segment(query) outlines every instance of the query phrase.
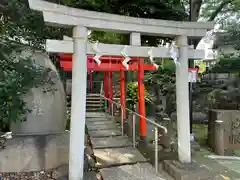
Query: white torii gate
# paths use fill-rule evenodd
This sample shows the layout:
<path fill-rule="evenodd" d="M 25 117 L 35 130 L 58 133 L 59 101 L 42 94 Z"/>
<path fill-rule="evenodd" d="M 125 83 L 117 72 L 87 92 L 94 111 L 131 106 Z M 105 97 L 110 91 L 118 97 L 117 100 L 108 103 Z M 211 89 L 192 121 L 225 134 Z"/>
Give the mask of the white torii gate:
<path fill-rule="evenodd" d="M 154 57 L 170 57 L 168 48 L 159 47 L 141 47 L 141 35 L 150 35 L 175 37 L 179 52 L 178 62 L 181 64 L 176 66 L 176 85 L 177 107 L 178 141 L 178 150 L 179 160 L 184 163 L 191 163 L 190 135 L 189 120 L 189 104 L 188 81 L 188 58 L 199 59 L 204 57 L 204 52 L 197 50 L 189 49 L 187 42 L 187 37 L 204 37 L 208 29 L 213 29 L 214 22 L 199 23 L 201 22 L 184 22 L 149 19 L 129 17 L 105 13 L 96 12 L 73 8 L 43 1 L 44 0 L 28 0 L 31 9 L 43 12 L 44 21 L 50 26 L 67 27 L 73 27 L 73 40 L 65 40 L 61 41 L 53 40 L 47 40 L 46 47 L 47 51 L 52 52 L 56 52 L 73 53 L 72 82 L 72 100 L 71 119 L 70 142 L 69 167 L 69 180 L 81 180 L 83 176 L 84 134 L 85 130 L 86 91 L 87 63 L 87 54 L 95 54 L 91 47 L 92 45 L 87 42 L 88 29 L 94 30 L 113 31 L 119 33 L 130 33 L 131 46 L 127 46 L 128 56 L 143 57 L 149 57 L 148 53 L 152 48 L 152 53 Z M 99 44 L 99 50 L 101 50 L 101 54 L 108 55 L 120 55 L 125 46 L 121 45 L 117 45 Z"/>

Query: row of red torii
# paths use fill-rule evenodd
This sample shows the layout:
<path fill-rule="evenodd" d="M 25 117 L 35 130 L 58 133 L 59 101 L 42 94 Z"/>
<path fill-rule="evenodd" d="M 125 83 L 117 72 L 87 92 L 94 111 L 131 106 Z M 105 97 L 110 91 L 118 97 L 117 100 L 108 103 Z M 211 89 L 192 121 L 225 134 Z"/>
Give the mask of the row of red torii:
<path fill-rule="evenodd" d="M 201 59 L 205 57 L 204 51 L 199 51 L 188 47 L 188 37 L 195 38 L 201 38 L 206 35 L 207 30 L 214 28 L 214 22 L 183 22 L 149 19 L 129 17 L 105 13 L 96 12 L 73 8 L 40 0 L 28 0 L 30 8 L 42 12 L 44 20 L 48 25 L 58 27 L 69 27 L 73 28 L 73 35 L 71 39 L 55 40 L 46 40 L 46 51 L 54 53 L 73 54 L 72 59 L 72 97 L 71 118 L 70 139 L 69 162 L 69 180 L 79 180 L 83 178 L 83 168 L 84 140 L 86 112 L 86 101 L 87 69 L 99 68 L 109 72 L 107 67 L 111 65 L 111 69 L 117 69 L 120 73 L 122 82 L 124 68 L 128 67 L 128 70 L 138 70 L 138 74 L 140 97 L 139 103 L 144 104 L 144 85 L 142 82 L 144 78 L 144 68 L 151 70 L 157 70 L 152 58 L 173 58 L 176 65 L 176 88 L 177 110 L 178 138 L 178 156 L 180 161 L 184 163 L 191 163 L 191 156 L 189 114 L 188 74 L 188 59 Z M 88 30 L 92 30 L 113 31 L 117 33 L 121 33 L 130 34 L 130 44 L 127 48 L 127 56 L 121 53 L 126 46 L 113 44 L 99 44 L 98 48 L 93 48 L 93 43 L 88 42 L 87 38 L 88 34 Z M 141 46 L 141 35 L 156 36 L 163 36 L 175 38 L 177 44 L 172 46 L 171 52 L 169 55 L 169 49 L 164 47 L 145 47 Z M 124 56 L 123 62 L 114 64 L 101 62 L 101 56 L 109 56 L 113 59 L 115 58 L 111 56 Z M 88 61 L 88 55 L 93 55 L 95 60 L 94 64 Z M 143 58 L 149 58 L 152 64 L 143 64 Z M 140 108 L 140 113 L 145 115 L 145 111 L 143 104 Z M 140 124 L 144 125 L 146 123 L 143 118 Z M 139 133 L 145 136 L 145 130 Z M 132 65 L 128 64 L 131 56 Z M 132 58 L 133 57 L 142 57 L 140 58 Z M 121 58 L 117 58 L 119 61 Z"/>
<path fill-rule="evenodd" d="M 100 71 L 104 72 L 104 91 L 105 97 L 109 98 L 110 100 L 109 108 L 112 108 L 113 95 L 113 91 L 112 72 L 120 72 L 120 103 L 123 109 L 123 118 L 126 119 L 126 106 L 125 83 L 125 76 L 124 71 L 138 71 L 138 87 L 139 97 L 138 101 L 139 105 L 139 113 L 142 117 L 146 116 L 144 93 L 144 71 L 155 71 L 158 67 L 154 64 L 145 64 L 143 58 L 133 57 L 129 57 L 128 67 L 124 66 L 124 62 L 125 58 L 122 56 L 103 56 L 99 57 L 100 62 L 99 64 L 95 61 L 94 56 L 88 56 L 87 61 L 87 67 L 89 74 L 89 82 L 90 90 L 92 87 L 92 71 Z M 57 54 L 60 61 L 60 64 L 64 71 L 72 71 L 72 54 Z M 144 118 L 140 118 L 140 135 L 143 140 L 145 140 L 147 134 L 146 129 L 146 122 Z"/>
<path fill-rule="evenodd" d="M 125 75 L 124 71 L 138 71 L 138 93 L 139 91 L 138 100 L 138 107 L 139 107 L 138 111 L 141 116 L 140 118 L 140 136 L 145 141 L 147 133 L 146 122 L 144 118 L 141 118 L 146 116 L 145 103 L 144 96 L 143 91 L 144 93 L 144 71 L 154 71 L 158 69 L 158 66 L 155 64 L 145 64 L 143 58 L 134 57 L 130 57 L 128 63 L 128 68 L 124 64 L 124 56 L 103 56 L 99 57 L 100 63 L 98 64 L 94 58 L 96 56 L 87 56 L 87 68 L 89 76 L 89 86 L 90 92 L 92 89 L 92 77 L 94 71 L 100 71 L 104 72 L 104 93 L 105 97 L 110 99 L 109 108 L 111 109 L 113 106 L 113 85 L 112 72 L 120 72 L 120 103 L 123 109 L 123 119 L 126 120 L 126 106 L 125 83 Z M 60 63 L 61 68 L 65 71 L 72 71 L 72 54 L 63 54 L 59 53 L 58 56 Z M 193 68 L 189 68 L 189 71 L 196 70 Z"/>

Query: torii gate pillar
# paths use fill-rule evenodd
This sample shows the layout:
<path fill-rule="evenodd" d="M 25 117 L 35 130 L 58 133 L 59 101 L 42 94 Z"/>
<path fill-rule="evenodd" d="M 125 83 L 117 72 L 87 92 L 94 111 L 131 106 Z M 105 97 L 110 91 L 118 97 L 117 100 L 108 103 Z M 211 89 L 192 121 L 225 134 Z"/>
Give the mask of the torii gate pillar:
<path fill-rule="evenodd" d="M 70 139 L 69 162 L 69 180 L 79 180 L 83 178 L 84 160 L 84 151 L 85 127 L 86 102 L 87 68 L 87 38 L 88 32 L 86 27 L 78 26 L 73 28 L 73 39 L 74 44 L 72 75 L 72 87 L 71 116 Z"/>
<path fill-rule="evenodd" d="M 146 116 L 145 102 L 145 98 L 144 91 L 145 91 L 144 84 L 144 71 L 143 67 L 144 63 L 142 58 L 138 58 L 138 108 L 139 114 L 143 117 L 140 117 L 140 130 L 139 128 L 140 135 L 140 139 L 145 145 L 147 142 L 147 137 L 146 139 L 147 133 L 147 128 L 146 119 L 144 118 L 142 118 Z M 130 44 L 132 45 L 141 46 L 141 34 L 139 33 L 134 32 L 130 34 Z"/>
<path fill-rule="evenodd" d="M 112 72 L 109 72 L 109 76 L 108 74 L 109 78 L 109 96 L 110 102 L 109 107 L 111 111 L 109 112 L 113 113 L 113 101 L 112 103 L 113 99 L 113 84 L 112 79 L 113 75 Z"/>
<path fill-rule="evenodd" d="M 121 113 L 123 113 L 123 115 L 122 115 L 124 120 L 126 120 L 126 101 L 125 86 L 125 74 L 123 70 L 120 70 L 120 101 L 122 108 L 121 106 L 122 110 L 121 108 Z"/>
<path fill-rule="evenodd" d="M 177 45 L 180 46 L 179 51 L 179 63 L 181 64 L 176 66 L 176 94 L 177 112 L 177 116 L 178 148 L 178 155 L 180 162 L 185 163 L 190 163 L 191 161 L 191 153 L 190 140 L 189 111 L 189 101 L 188 80 L 188 51 L 187 36 L 181 35 L 183 36 L 178 36 L 176 39 Z"/>
<path fill-rule="evenodd" d="M 141 139 L 142 143 L 147 144 L 147 137 L 146 139 L 147 133 L 147 123 L 145 118 L 142 118 L 146 116 L 145 101 L 145 97 L 144 93 L 145 89 L 144 84 L 144 76 L 143 63 L 144 63 L 142 58 L 139 58 L 138 65 L 138 102 L 139 114 L 141 115 L 140 120 L 140 141 Z"/>
<path fill-rule="evenodd" d="M 108 72 L 104 72 L 104 94 L 106 98 L 109 98 L 109 95 L 108 97 L 109 93 L 109 79 Z"/>

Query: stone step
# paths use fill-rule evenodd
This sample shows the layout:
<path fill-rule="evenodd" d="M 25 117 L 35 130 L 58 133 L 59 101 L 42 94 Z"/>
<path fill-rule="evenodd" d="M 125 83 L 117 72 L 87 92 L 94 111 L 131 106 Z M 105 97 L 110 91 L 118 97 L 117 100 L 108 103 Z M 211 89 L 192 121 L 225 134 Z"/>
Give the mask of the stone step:
<path fill-rule="evenodd" d="M 120 136 L 121 134 L 120 130 L 118 129 L 112 129 L 114 130 L 108 129 L 110 130 L 98 130 L 88 131 L 90 137 L 107 137 L 116 136 Z"/>
<path fill-rule="evenodd" d="M 97 103 L 95 104 L 86 104 L 86 108 L 102 108 L 103 110 L 103 105 L 99 103 L 100 104 Z"/>
<path fill-rule="evenodd" d="M 123 148 L 115 148 L 109 149 L 111 148 L 103 149 L 94 149 L 94 154 L 97 160 L 96 168 L 105 168 L 109 167 L 125 165 L 134 164 L 141 162 L 147 162 L 147 161 L 143 155 L 138 151 L 138 149 L 131 147 L 127 147 Z"/>
<path fill-rule="evenodd" d="M 102 99 L 99 97 L 86 97 L 86 101 L 100 101 Z"/>
<path fill-rule="evenodd" d="M 83 180 L 97 180 L 97 173 L 93 171 L 89 172 L 84 172 Z M 67 177 L 66 180 L 68 179 Z"/>
<path fill-rule="evenodd" d="M 88 112 L 103 112 L 104 110 L 104 108 L 91 108 L 87 107 L 86 110 Z"/>
<path fill-rule="evenodd" d="M 215 171 L 210 169 L 204 165 L 200 165 L 193 161 L 192 163 L 188 164 L 180 163 L 179 161 L 173 160 L 165 160 L 163 163 L 163 169 L 176 180 L 188 180 L 199 179 L 200 176 L 201 178 L 201 180 L 215 180 L 219 179 L 215 177 L 219 174 Z M 224 179 L 230 179 L 228 178 L 221 178 Z"/>
<path fill-rule="evenodd" d="M 103 112 L 87 112 L 86 115 L 87 119 L 89 116 L 89 118 L 93 118 L 106 117 L 105 113 Z"/>
<path fill-rule="evenodd" d="M 87 93 L 87 96 L 100 96 L 100 94 L 96 93 Z"/>
<path fill-rule="evenodd" d="M 86 100 L 86 104 L 103 104 L 103 100 L 102 102 L 99 100 L 93 100 L 89 99 L 91 100 Z"/>
<path fill-rule="evenodd" d="M 92 117 L 88 117 L 86 118 L 88 122 L 98 122 L 102 121 L 100 122 L 105 121 L 111 121 L 111 122 L 113 121 L 106 117 L 98 117 L 94 118 Z"/>
<path fill-rule="evenodd" d="M 87 96 L 86 99 L 94 99 L 98 100 L 103 99 L 102 97 L 98 96 Z"/>
<path fill-rule="evenodd" d="M 86 109 L 105 109 L 103 107 L 99 106 L 86 106 Z"/>
<path fill-rule="evenodd" d="M 117 137 L 100 138 L 91 138 L 91 141 L 93 145 L 93 149 L 97 149 L 110 148 L 116 148 L 127 147 L 131 147 L 132 145 L 132 141 L 131 143 L 129 139 L 127 138 L 129 137 L 119 136 L 115 136 Z"/>
<path fill-rule="evenodd" d="M 86 107 L 90 107 L 88 108 L 93 107 L 102 107 L 103 105 L 99 103 L 94 103 L 90 104 L 88 103 L 87 102 Z"/>
<path fill-rule="evenodd" d="M 167 180 L 167 179 L 163 177 L 164 176 L 158 173 L 156 173 L 154 167 L 153 167 L 148 163 L 143 163 L 139 164 L 140 163 L 133 165 L 127 165 L 115 167 L 107 168 L 100 169 L 100 172 L 104 180 Z"/>
<path fill-rule="evenodd" d="M 113 121 L 109 120 L 107 121 L 87 121 L 86 123 L 87 127 L 90 126 L 96 126 L 103 125 L 107 125 L 107 124 L 111 126 L 112 125 L 114 124 Z"/>
<path fill-rule="evenodd" d="M 104 130 L 115 129 L 119 129 L 119 126 L 115 125 L 117 124 L 112 123 L 98 124 L 96 124 L 98 125 L 89 123 L 88 122 L 87 127 L 89 131 L 98 130 Z"/>

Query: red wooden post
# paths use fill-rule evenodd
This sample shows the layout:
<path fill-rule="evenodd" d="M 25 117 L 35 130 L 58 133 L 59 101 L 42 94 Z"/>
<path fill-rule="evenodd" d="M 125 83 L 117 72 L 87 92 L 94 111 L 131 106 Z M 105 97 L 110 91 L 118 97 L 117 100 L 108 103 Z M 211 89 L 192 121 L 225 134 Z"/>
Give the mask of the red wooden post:
<path fill-rule="evenodd" d="M 139 109 L 139 114 L 144 117 L 146 116 L 145 106 L 144 91 L 144 71 L 143 67 L 144 63 L 142 58 L 139 58 L 138 65 L 138 91 Z M 140 134 L 141 142 L 142 140 L 145 144 L 147 141 L 146 137 L 147 133 L 146 125 L 146 119 L 141 117 L 140 118 Z"/>
<path fill-rule="evenodd" d="M 89 82 L 90 92 L 92 92 L 93 83 L 92 80 L 93 82 L 93 77 L 92 73 L 94 72 L 90 71 L 89 74 Z"/>
<path fill-rule="evenodd" d="M 113 87 L 112 76 L 112 72 L 109 72 L 109 99 L 111 100 L 109 105 L 110 107 L 108 108 L 112 109 L 113 105 L 112 107 L 113 104 L 112 102 L 113 100 Z"/>
<path fill-rule="evenodd" d="M 104 72 L 104 94 L 107 99 L 108 97 L 108 76 L 107 72 Z"/>
<path fill-rule="evenodd" d="M 126 104 L 125 89 L 125 80 L 124 71 L 122 70 L 120 70 L 120 102 L 122 106 L 123 110 L 123 117 L 125 121 L 126 119 Z"/>

